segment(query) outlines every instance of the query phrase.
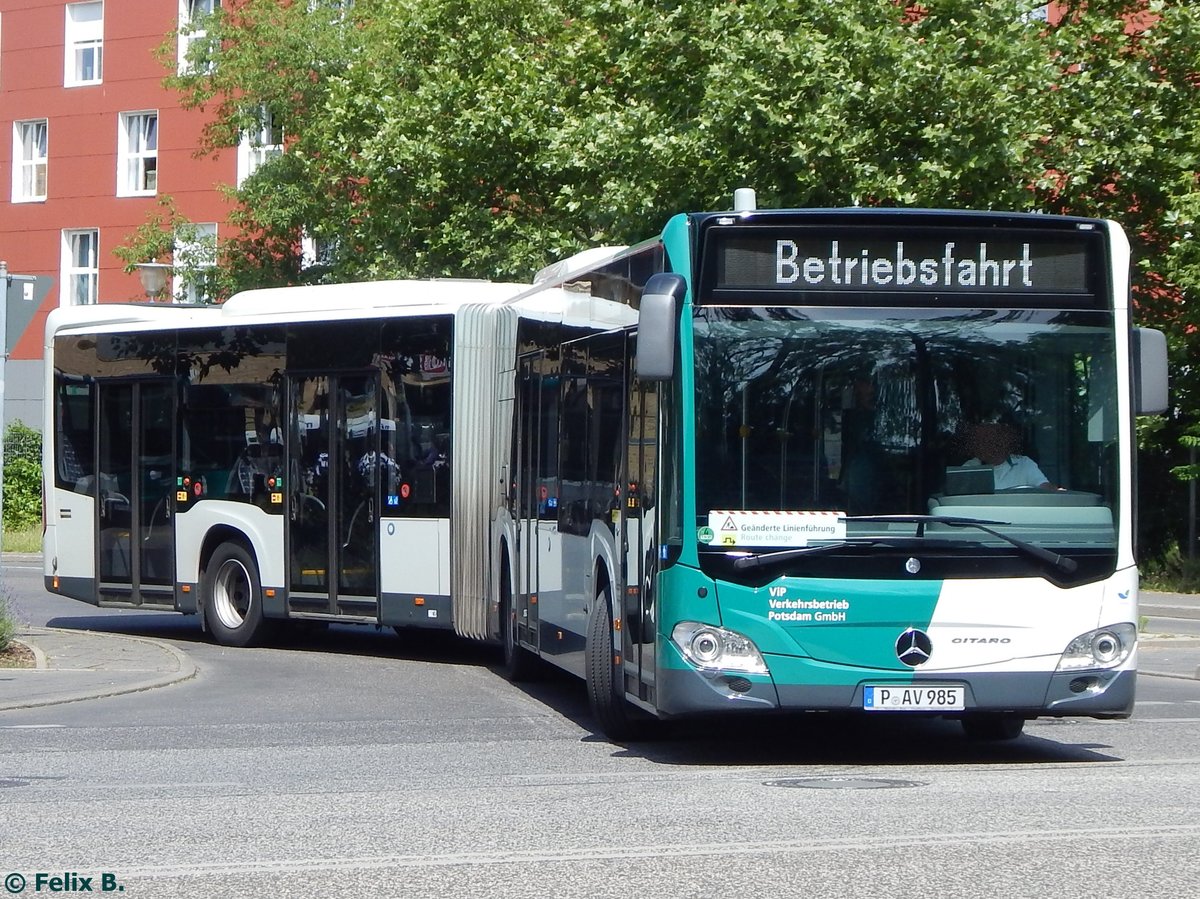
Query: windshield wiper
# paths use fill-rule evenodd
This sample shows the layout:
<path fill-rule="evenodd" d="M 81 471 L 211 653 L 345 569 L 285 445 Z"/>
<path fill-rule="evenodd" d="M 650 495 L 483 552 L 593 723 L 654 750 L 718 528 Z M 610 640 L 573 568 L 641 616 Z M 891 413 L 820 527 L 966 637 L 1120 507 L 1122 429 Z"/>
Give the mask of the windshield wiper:
<path fill-rule="evenodd" d="M 1075 572 L 1078 568 L 1078 564 L 1075 560 L 1029 542 L 996 530 L 991 526 L 1004 526 L 1012 523 L 1008 522 L 951 516 L 911 515 L 867 515 L 863 516 L 846 516 L 843 520 L 849 522 L 908 523 L 917 525 L 916 537 L 924 537 L 926 524 L 938 524 L 956 527 L 977 529 L 1006 542 L 1023 553 L 1046 563 L 1067 574 Z"/>
<path fill-rule="evenodd" d="M 851 546 L 857 547 L 866 546 L 895 546 L 896 540 L 882 540 L 878 538 L 855 538 L 828 543 L 741 557 L 733 562 L 733 568 L 740 570 L 750 569 L 773 563 L 787 561 L 794 558 L 831 552 Z"/>

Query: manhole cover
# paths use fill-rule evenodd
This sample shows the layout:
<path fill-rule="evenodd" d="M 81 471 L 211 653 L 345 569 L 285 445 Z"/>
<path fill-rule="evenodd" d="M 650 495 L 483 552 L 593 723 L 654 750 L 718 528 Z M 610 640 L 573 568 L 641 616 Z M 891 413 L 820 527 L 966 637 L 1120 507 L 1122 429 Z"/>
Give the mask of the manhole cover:
<path fill-rule="evenodd" d="M 896 779 L 852 777 L 809 777 L 805 778 L 786 778 L 763 782 L 767 786 L 815 789 L 851 789 L 855 790 L 907 788 L 925 786 L 923 782 Z"/>

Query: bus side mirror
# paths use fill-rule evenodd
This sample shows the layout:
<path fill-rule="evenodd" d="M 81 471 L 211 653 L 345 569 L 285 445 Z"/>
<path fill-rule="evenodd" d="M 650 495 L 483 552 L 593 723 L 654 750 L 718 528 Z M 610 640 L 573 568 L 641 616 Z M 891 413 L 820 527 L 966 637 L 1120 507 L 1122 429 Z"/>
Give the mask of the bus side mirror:
<path fill-rule="evenodd" d="M 676 331 L 679 308 L 686 290 L 686 282 L 681 275 L 672 273 L 657 273 L 648 280 L 640 300 L 636 357 L 637 377 L 644 381 L 665 381 L 673 378 L 674 370 Z"/>
<path fill-rule="evenodd" d="M 1169 409 L 1168 388 L 1167 347 L 1165 334 L 1155 329 L 1135 328 L 1133 332 L 1133 397 L 1135 413 L 1139 415 L 1160 414 Z"/>

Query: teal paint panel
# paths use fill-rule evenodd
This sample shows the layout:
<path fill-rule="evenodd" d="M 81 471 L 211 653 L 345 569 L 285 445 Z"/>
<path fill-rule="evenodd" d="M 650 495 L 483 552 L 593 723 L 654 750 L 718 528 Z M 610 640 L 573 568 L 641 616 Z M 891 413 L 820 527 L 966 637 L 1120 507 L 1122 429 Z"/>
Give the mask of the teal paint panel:
<path fill-rule="evenodd" d="M 811 659 L 822 664 L 864 670 L 910 673 L 911 669 L 897 659 L 896 641 L 907 628 L 926 629 L 932 620 L 941 590 L 941 581 L 853 581 L 784 578 L 760 588 L 750 588 L 722 582 L 717 590 L 723 624 L 750 637 L 764 654 Z M 858 674 L 845 672 L 857 681 Z"/>
<path fill-rule="evenodd" d="M 674 626 L 680 621 L 686 620 L 718 625 L 722 623 L 717 601 L 716 585 L 714 581 L 695 568 L 678 564 L 659 573 L 657 618 L 660 645 L 669 644 Z M 660 667 L 677 667 L 691 669 L 675 652 L 663 652 L 658 654 Z"/>

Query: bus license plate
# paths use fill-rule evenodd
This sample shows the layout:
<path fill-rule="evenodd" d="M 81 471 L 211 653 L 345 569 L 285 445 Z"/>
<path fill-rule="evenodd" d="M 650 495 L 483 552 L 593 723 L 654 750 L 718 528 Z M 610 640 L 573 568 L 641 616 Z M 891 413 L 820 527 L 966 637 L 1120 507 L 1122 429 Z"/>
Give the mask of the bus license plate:
<path fill-rule="evenodd" d="M 964 709 L 965 688 L 961 686 L 951 686 L 876 685 L 864 687 L 863 708 L 868 711 L 876 710 L 913 711 L 951 711 Z"/>

